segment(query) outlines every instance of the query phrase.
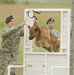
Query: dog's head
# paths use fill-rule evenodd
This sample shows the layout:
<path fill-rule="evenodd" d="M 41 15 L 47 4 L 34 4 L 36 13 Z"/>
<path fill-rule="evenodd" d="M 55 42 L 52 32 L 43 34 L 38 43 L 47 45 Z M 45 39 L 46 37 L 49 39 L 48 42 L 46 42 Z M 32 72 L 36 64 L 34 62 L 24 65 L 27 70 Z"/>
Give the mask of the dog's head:
<path fill-rule="evenodd" d="M 32 27 L 28 26 L 29 32 L 30 36 L 29 34 L 29 39 L 31 40 L 35 37 L 37 37 L 40 33 L 39 34 L 40 30 L 37 22 L 35 21 L 34 25 Z"/>

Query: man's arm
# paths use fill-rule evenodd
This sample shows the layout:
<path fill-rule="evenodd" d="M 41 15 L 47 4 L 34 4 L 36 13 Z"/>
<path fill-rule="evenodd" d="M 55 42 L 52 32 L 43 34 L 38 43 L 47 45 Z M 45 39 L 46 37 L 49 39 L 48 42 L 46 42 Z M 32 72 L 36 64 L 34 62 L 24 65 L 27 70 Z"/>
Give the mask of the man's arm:
<path fill-rule="evenodd" d="M 24 36 L 24 28 L 21 28 L 20 31 L 20 36 Z"/>
<path fill-rule="evenodd" d="M 50 31 L 52 34 L 59 38 L 60 38 L 60 32 L 55 29 L 54 29 Z"/>
<path fill-rule="evenodd" d="M 13 34 L 17 32 L 24 26 L 24 22 L 19 25 L 15 27 L 8 28 L 5 30 L 3 30 L 2 35 L 2 37 L 6 37 L 11 35 L 12 34 Z"/>

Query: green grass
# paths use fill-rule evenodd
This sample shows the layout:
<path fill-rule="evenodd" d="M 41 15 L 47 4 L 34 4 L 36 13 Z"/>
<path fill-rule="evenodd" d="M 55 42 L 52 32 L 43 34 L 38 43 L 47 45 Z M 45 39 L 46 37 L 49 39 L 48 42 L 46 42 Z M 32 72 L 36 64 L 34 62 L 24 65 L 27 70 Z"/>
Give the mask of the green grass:
<path fill-rule="evenodd" d="M 0 46 L 1 44 L 2 39 L 1 36 L 2 30 L 6 27 L 5 20 L 6 17 L 12 14 L 13 15 L 15 20 L 15 24 L 17 25 L 23 21 L 24 19 L 24 9 L 27 8 L 72 8 L 71 4 L 73 3 L 69 2 L 51 2 L 47 3 L 49 2 L 45 3 L 38 3 L 32 2 L 34 3 L 27 3 L 29 4 L 21 3 L 14 5 L 16 4 L 8 4 L 10 5 L 6 4 L 0 4 Z M 55 17 L 56 20 L 55 25 L 56 25 L 55 28 L 60 31 L 60 20 L 58 16 L 60 16 L 54 13 L 56 15 L 51 14 L 47 15 L 42 14 L 41 16 L 41 13 L 38 17 L 37 15 L 39 21 L 39 25 L 41 26 L 45 26 L 46 28 L 46 23 L 47 19 L 51 16 L 51 17 Z M 19 53 L 18 64 L 23 64 L 23 47 L 24 41 L 23 43 L 24 38 L 22 36 L 21 39 L 19 47 Z M 32 48 L 35 49 L 36 53 L 37 51 L 42 52 L 43 51 L 42 48 L 39 48 L 35 46 L 35 47 Z M 22 75 L 21 71 L 19 74 L 17 69 L 17 75 Z M 7 71 L 6 69 L 5 75 L 7 75 Z"/>

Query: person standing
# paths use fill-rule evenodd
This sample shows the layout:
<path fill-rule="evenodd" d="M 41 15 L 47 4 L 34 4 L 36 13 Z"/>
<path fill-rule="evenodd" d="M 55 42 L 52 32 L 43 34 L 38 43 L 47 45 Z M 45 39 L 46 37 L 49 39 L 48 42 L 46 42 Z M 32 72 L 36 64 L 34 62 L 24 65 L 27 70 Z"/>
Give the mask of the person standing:
<path fill-rule="evenodd" d="M 17 61 L 16 63 L 18 56 L 19 51 L 18 48 L 19 50 L 20 36 L 23 36 L 24 34 L 23 28 L 25 24 L 24 22 L 20 24 L 17 26 L 15 26 L 15 22 L 13 16 L 11 15 L 7 17 L 5 23 L 6 23 L 6 27 L 3 31 L 2 34 L 2 41 L 0 51 L 0 75 L 4 75 L 4 73 L 7 65 L 8 67 L 9 63 L 11 65 L 16 65 Z M 11 68 L 10 75 L 16 75 L 15 70 L 14 68 Z"/>

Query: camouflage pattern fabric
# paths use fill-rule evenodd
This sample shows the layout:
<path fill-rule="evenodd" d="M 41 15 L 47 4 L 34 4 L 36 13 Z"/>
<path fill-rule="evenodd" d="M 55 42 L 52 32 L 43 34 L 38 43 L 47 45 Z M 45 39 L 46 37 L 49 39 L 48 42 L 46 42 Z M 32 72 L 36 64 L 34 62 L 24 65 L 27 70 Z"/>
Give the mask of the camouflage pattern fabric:
<path fill-rule="evenodd" d="M 5 69 L 8 64 L 15 65 L 17 60 L 19 51 L 18 52 L 20 40 L 20 36 L 23 36 L 24 35 L 24 31 L 22 27 L 18 26 L 15 26 L 10 28 L 8 27 L 7 27 L 3 30 L 2 35 L 2 40 L 0 52 L 0 75 L 4 75 L 4 73 Z M 15 75 L 15 70 L 13 67 L 11 70 L 11 75 Z"/>
<path fill-rule="evenodd" d="M 49 29 L 50 32 L 57 37 L 60 38 L 60 32 L 55 29 Z"/>

